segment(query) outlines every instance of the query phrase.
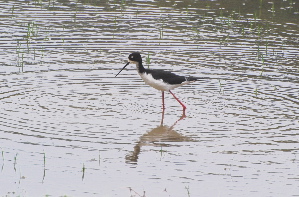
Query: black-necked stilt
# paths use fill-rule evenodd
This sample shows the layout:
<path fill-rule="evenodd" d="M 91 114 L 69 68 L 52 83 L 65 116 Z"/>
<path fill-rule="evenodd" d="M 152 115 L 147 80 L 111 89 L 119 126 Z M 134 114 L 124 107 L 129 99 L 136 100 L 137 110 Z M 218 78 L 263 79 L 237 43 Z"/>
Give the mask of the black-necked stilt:
<path fill-rule="evenodd" d="M 142 63 L 142 59 L 140 53 L 136 52 L 130 54 L 128 58 L 129 62 L 123 67 L 115 77 L 130 63 L 132 63 L 136 64 L 136 66 L 138 73 L 144 81 L 147 84 L 158 90 L 162 91 L 162 105 L 163 109 L 165 109 L 164 100 L 164 91 L 169 91 L 173 96 L 181 105 L 183 107 L 183 111 L 185 111 L 186 107 L 171 91 L 173 89 L 183 85 L 188 84 L 197 80 L 199 78 L 193 77 L 191 77 L 179 76 L 173 73 L 167 71 L 161 70 L 159 70 L 145 69 Z"/>

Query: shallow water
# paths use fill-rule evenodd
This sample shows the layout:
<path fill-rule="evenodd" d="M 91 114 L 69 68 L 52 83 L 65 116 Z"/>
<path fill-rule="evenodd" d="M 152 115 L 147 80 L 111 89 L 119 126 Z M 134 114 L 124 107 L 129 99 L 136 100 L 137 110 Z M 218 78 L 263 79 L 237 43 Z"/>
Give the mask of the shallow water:
<path fill-rule="evenodd" d="M 220 1 L 169 1 L 164 3 L 137 1 L 119 3 L 115 1 L 6 1 L 0 3 L 1 28 L 0 79 L 1 83 L 0 146 L 1 150 L 0 161 L 0 196 L 19 196 L 212 196 L 299 196 L 298 149 L 299 122 L 298 37 L 298 5 L 293 1 L 253 2 L 231 0 L 224 3 Z M 123 67 L 129 54 L 134 51 L 140 51 L 147 66 L 177 71 L 181 74 L 205 77 L 197 82 L 172 91 L 187 105 L 186 117 L 181 119 L 182 109 L 169 93 L 165 94 L 166 111 L 162 114 L 161 103 L 161 93 L 144 84 L 137 74 L 134 67 L 130 66 L 115 78 L 115 74 Z"/>

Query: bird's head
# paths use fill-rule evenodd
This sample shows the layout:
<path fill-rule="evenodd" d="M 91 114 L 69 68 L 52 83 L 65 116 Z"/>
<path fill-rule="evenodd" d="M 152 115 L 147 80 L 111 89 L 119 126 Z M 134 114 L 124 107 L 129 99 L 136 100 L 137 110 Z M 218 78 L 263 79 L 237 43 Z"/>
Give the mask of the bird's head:
<path fill-rule="evenodd" d="M 138 63 L 142 62 L 142 60 L 141 56 L 139 52 L 133 52 L 135 53 L 131 53 L 128 57 L 129 62 L 132 63 Z"/>
<path fill-rule="evenodd" d="M 142 60 L 141 56 L 139 52 L 135 52 L 131 53 L 128 57 L 128 61 L 126 65 L 119 71 L 119 73 L 117 73 L 115 77 L 120 73 L 124 68 L 125 70 L 125 67 L 131 63 L 137 64 L 142 62 Z"/>

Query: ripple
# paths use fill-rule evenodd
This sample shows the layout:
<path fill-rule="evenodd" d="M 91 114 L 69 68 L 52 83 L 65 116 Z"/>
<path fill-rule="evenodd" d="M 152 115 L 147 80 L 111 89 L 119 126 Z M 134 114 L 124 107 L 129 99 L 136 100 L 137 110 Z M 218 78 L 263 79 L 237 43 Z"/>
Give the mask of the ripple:
<path fill-rule="evenodd" d="M 257 6 L 250 1 L 233 4 L 214 1 L 173 2 L 135 1 L 110 2 L 100 1 L 11 1 L 0 3 L 1 26 L 0 43 L 2 47 L 0 73 L 0 102 L 1 158 L 3 184 L 14 189 L 5 191 L 1 195 L 12 193 L 42 196 L 48 194 L 56 196 L 85 194 L 98 195 L 124 195 L 122 188 L 133 188 L 141 194 L 143 188 L 148 196 L 161 196 L 186 195 L 187 191 L 200 196 L 216 196 L 219 189 L 226 196 L 252 195 L 253 192 L 266 195 L 273 194 L 279 195 L 296 194 L 288 186 L 296 188 L 298 161 L 296 157 L 298 150 L 298 69 L 297 28 L 294 10 L 289 2 L 278 2 Z M 161 93 L 147 86 L 137 75 L 134 67 L 128 67 L 118 78 L 113 77 L 127 60 L 127 55 L 133 51 L 140 51 L 148 68 L 161 68 L 182 74 L 203 77 L 198 82 L 176 89 L 175 93 L 187 106 L 187 118 L 181 119 L 181 106 L 166 92 L 165 99 L 166 106 L 165 119 L 161 120 Z M 95 182 L 105 186 L 100 192 Z M 216 182 L 221 186 L 216 190 L 212 183 Z M 176 185 L 168 188 L 167 184 Z"/>

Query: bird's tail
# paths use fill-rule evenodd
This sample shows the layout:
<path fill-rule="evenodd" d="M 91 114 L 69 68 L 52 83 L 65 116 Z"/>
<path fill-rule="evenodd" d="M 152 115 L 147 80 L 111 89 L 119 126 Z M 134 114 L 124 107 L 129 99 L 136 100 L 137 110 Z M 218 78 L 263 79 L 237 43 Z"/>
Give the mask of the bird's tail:
<path fill-rule="evenodd" d="M 196 81 L 200 79 L 199 77 L 193 77 L 189 76 L 191 77 L 186 77 L 186 80 L 189 81 Z"/>
<path fill-rule="evenodd" d="M 193 77 L 189 76 L 191 77 L 186 77 L 187 81 L 194 81 L 208 79 L 212 79 L 208 77 Z"/>

